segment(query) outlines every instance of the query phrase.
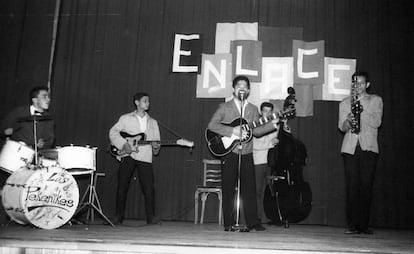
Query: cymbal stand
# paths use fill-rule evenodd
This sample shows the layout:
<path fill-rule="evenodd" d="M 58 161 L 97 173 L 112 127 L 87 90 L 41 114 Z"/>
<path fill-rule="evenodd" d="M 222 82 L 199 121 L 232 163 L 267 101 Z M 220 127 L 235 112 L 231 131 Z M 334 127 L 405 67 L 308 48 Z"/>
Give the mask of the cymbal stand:
<path fill-rule="evenodd" d="M 34 142 L 34 146 L 35 152 L 34 150 L 35 158 L 35 166 L 38 166 L 38 146 L 37 141 L 38 143 L 37 136 L 37 122 L 38 122 L 36 118 L 38 116 L 34 115 L 33 120 L 33 126 Z"/>
<path fill-rule="evenodd" d="M 94 162 L 94 167 L 92 171 L 91 169 L 90 176 L 90 182 L 86 189 L 80 202 L 79 201 L 79 206 L 73 217 L 76 217 L 83 209 L 87 207 L 87 212 L 86 219 L 88 223 L 88 225 L 90 224 L 90 220 L 94 221 L 94 212 L 96 211 L 107 223 L 113 227 L 115 226 L 103 212 L 98 196 L 96 190 L 96 184 L 99 173 L 96 173 L 96 151 L 95 149 Z M 85 202 L 86 197 L 89 197 L 88 198 L 87 202 Z M 105 174 L 100 173 L 103 175 Z"/>

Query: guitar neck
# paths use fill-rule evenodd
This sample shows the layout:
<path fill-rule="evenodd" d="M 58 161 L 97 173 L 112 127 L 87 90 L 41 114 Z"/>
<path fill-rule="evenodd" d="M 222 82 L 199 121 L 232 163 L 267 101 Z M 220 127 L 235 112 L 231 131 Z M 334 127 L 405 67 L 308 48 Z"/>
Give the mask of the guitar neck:
<path fill-rule="evenodd" d="M 249 129 L 253 129 L 260 126 L 265 124 L 275 119 L 278 119 L 279 117 L 279 115 L 275 113 L 273 113 L 268 117 L 261 117 L 259 120 L 251 122 L 246 124 L 247 125 Z"/>
<path fill-rule="evenodd" d="M 150 141 L 147 140 L 143 141 L 138 141 L 137 144 L 140 145 L 151 144 L 152 142 L 156 142 L 161 145 L 176 145 L 177 143 L 178 142 L 173 140 L 157 141 Z"/>

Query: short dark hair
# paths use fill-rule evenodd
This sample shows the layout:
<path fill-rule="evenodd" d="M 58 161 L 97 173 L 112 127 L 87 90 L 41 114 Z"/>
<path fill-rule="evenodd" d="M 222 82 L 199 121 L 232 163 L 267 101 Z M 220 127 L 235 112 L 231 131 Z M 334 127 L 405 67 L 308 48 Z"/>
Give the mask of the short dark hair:
<path fill-rule="evenodd" d="M 353 81 L 355 77 L 360 76 L 364 77 L 365 78 L 365 82 L 369 82 L 369 76 L 368 72 L 364 71 L 357 71 L 352 75 L 352 79 Z"/>
<path fill-rule="evenodd" d="M 38 86 L 34 87 L 30 90 L 29 95 L 29 101 L 31 105 L 32 103 L 32 99 L 37 97 L 39 95 L 40 91 L 49 91 L 48 87 L 46 86 Z"/>
<path fill-rule="evenodd" d="M 149 94 L 144 92 L 137 92 L 133 97 L 133 103 L 135 107 L 135 101 L 138 100 L 138 102 L 141 98 L 146 96 L 149 97 Z"/>
<path fill-rule="evenodd" d="M 263 102 L 260 106 L 260 110 L 263 110 L 264 107 L 268 107 L 272 109 L 273 110 L 274 109 L 274 105 L 272 103 L 268 102 Z"/>
<path fill-rule="evenodd" d="M 234 88 L 238 82 L 239 81 L 246 81 L 248 88 L 249 90 L 250 88 L 250 79 L 249 81 L 248 77 L 241 75 L 239 76 L 237 76 L 233 79 L 232 86 Z"/>

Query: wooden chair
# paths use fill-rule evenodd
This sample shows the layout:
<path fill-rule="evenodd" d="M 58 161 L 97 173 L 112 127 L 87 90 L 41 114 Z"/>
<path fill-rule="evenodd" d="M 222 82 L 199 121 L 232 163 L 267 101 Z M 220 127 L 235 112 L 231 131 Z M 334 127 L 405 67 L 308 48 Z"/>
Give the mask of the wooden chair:
<path fill-rule="evenodd" d="M 201 197 L 201 202 L 202 206 L 201 209 L 201 213 L 200 224 L 203 224 L 204 219 L 205 205 L 207 199 L 210 194 L 216 194 L 219 201 L 219 219 L 218 221 L 220 226 L 222 223 L 222 196 L 221 179 L 222 161 L 213 159 L 203 159 L 203 186 L 197 186 L 195 193 L 195 219 L 194 223 L 197 224 L 198 222 L 198 206 Z"/>

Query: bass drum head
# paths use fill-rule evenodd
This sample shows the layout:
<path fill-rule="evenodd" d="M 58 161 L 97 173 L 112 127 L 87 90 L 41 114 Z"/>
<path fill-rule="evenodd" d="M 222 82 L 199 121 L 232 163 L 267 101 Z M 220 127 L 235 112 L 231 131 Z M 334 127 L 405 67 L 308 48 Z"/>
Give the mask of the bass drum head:
<path fill-rule="evenodd" d="M 35 167 L 23 167 L 13 173 L 7 180 L 2 191 L 2 197 L 3 205 L 7 213 L 12 219 L 21 224 L 32 224 L 40 228 L 47 229 L 55 229 L 67 223 L 73 216 L 77 208 L 79 201 L 79 190 L 76 182 L 72 175 L 69 174 L 62 168 L 55 166 L 32 169 Z"/>

